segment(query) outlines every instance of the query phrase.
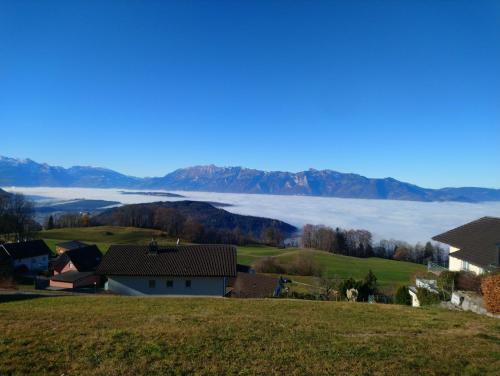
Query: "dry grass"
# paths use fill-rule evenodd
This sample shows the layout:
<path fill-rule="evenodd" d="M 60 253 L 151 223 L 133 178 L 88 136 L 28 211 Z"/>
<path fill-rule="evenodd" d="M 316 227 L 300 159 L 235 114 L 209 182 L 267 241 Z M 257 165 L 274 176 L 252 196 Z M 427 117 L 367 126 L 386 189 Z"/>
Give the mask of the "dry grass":
<path fill-rule="evenodd" d="M 63 374 L 67 375 L 90 374 L 100 375 L 175 374 L 285 374 L 294 375 L 317 374 L 385 374 L 404 375 L 427 374 L 495 374 L 500 368 L 500 321 L 467 313 L 428 309 L 415 309 L 399 306 L 282 300 L 255 300 L 147 298 L 97 296 L 93 297 L 52 297 L 0 303 L 0 374 Z"/>

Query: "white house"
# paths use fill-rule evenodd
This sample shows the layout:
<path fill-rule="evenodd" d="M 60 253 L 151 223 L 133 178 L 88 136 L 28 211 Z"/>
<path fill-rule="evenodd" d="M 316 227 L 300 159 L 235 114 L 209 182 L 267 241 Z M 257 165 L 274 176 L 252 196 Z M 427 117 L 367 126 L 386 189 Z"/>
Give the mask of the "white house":
<path fill-rule="evenodd" d="M 2 252 L 4 257 L 10 260 L 14 269 L 24 269 L 29 272 L 48 271 L 49 255 L 52 253 L 43 240 L 33 240 L 22 242 L 0 244 L 0 252 Z"/>
<path fill-rule="evenodd" d="M 482 274 L 488 271 L 494 270 L 500 268 L 500 218 L 492 217 L 484 217 L 434 237 L 432 239 L 449 245 L 449 271 L 470 271 L 476 274 Z"/>
<path fill-rule="evenodd" d="M 106 289 L 116 293 L 128 295 L 168 295 L 225 296 L 227 292 L 228 279 L 237 276 L 236 247 L 227 245 L 186 245 L 162 247 L 153 243 L 147 246 L 114 245 L 109 248 L 96 272 L 107 277 Z"/>

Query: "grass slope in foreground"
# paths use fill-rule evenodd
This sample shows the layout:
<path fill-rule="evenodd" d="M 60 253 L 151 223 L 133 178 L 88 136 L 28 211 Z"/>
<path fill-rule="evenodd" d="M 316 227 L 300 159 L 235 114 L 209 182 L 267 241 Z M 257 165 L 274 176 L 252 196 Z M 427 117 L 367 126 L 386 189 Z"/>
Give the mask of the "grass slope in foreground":
<path fill-rule="evenodd" d="M 75 297 L 41 298 L 0 303 L 0 374 L 69 374 L 122 375 L 153 374 L 285 374 L 294 375 L 317 374 L 382 374 L 404 375 L 427 374 L 495 374 L 500 368 L 500 325 L 498 320 L 468 313 L 431 309 L 418 309 L 389 305 L 268 299 L 264 300 L 203 299 L 111 297 Z"/>

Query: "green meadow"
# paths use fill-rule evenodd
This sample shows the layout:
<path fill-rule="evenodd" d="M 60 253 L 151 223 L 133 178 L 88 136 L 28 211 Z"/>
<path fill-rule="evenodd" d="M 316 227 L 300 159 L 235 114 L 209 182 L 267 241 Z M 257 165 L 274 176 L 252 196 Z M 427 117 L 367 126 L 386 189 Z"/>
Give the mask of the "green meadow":
<path fill-rule="evenodd" d="M 437 308 L 413 309 L 405 306 L 358 303 L 271 299 L 252 300 L 213 298 L 145 298 L 112 296 L 24 297 L 14 298 L 0 295 L 0 375 L 7 375 L 172 375 L 313 375 L 495 375 L 500 367 L 500 324 L 498 320 L 469 313 L 442 310 Z"/>

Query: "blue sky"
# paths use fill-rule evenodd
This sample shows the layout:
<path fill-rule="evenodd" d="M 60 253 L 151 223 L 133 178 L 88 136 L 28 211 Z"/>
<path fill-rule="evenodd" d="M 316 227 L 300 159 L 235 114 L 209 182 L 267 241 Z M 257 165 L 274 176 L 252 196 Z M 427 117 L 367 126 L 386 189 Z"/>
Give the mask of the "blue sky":
<path fill-rule="evenodd" d="M 500 187 L 500 1 L 339 1 L 25 1 L 0 1 L 0 155 L 25 158 L 62 166 L 81 165 L 103 166 L 136 176 L 162 175 L 177 168 L 200 164 L 237 165 L 268 170 L 331 169 L 374 177 L 389 176 L 428 187 L 475 186 Z"/>

